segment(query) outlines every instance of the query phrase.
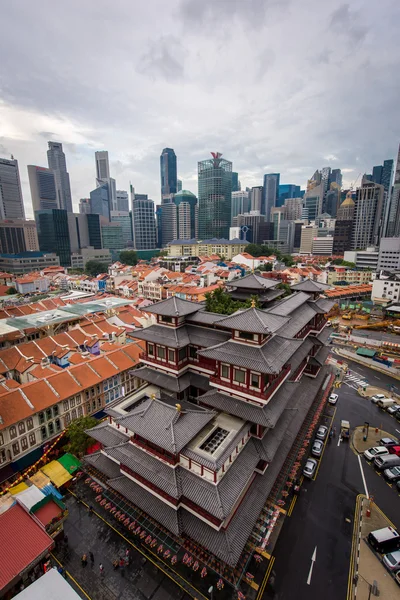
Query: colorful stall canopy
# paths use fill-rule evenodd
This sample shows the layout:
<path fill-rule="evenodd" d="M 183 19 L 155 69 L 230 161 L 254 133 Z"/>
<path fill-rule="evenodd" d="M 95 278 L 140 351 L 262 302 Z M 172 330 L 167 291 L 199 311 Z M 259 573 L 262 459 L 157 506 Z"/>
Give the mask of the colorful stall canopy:
<path fill-rule="evenodd" d="M 72 479 L 72 477 L 59 461 L 53 460 L 46 465 L 41 468 L 41 470 L 44 474 L 48 476 L 54 485 L 59 488 L 67 482 Z"/>
<path fill-rule="evenodd" d="M 71 474 L 72 474 L 76 471 L 81 467 L 81 463 L 76 457 L 69 453 L 64 454 L 64 455 L 57 459 L 60 464 Z"/>

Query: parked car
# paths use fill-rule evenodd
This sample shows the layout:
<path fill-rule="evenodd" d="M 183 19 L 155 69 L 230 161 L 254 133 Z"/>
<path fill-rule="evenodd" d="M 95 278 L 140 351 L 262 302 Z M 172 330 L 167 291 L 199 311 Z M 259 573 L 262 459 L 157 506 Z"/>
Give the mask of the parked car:
<path fill-rule="evenodd" d="M 400 570 L 396 572 L 395 575 L 395 580 L 399 586 L 400 584 Z"/>
<path fill-rule="evenodd" d="M 400 466 L 396 466 L 384 470 L 384 478 L 391 482 L 396 482 L 400 480 Z"/>
<path fill-rule="evenodd" d="M 303 474 L 304 476 L 311 479 L 314 475 L 318 464 L 316 460 L 310 457 L 307 460 L 305 467 L 304 465 Z"/>
<path fill-rule="evenodd" d="M 317 431 L 316 436 L 317 439 L 321 440 L 325 440 L 328 431 L 328 427 L 324 426 L 320 426 Z"/>
<path fill-rule="evenodd" d="M 400 410 L 400 405 L 398 404 L 393 404 L 393 405 L 388 407 L 387 410 L 388 413 L 392 415 L 396 414 L 397 411 Z"/>
<path fill-rule="evenodd" d="M 400 446 L 398 445 L 396 446 L 388 446 L 389 454 L 400 456 Z"/>
<path fill-rule="evenodd" d="M 375 403 L 375 404 L 379 402 L 381 400 L 383 400 L 387 397 L 383 394 L 378 394 L 371 397 L 371 402 Z"/>
<path fill-rule="evenodd" d="M 381 438 L 379 441 L 379 446 L 386 446 L 384 447 L 394 446 L 398 445 L 398 443 L 395 439 L 386 437 L 385 438 Z"/>
<path fill-rule="evenodd" d="M 384 554 L 383 561 L 383 562 L 388 569 L 392 571 L 397 571 L 400 567 L 400 550 L 398 550 L 385 555 Z"/>
<path fill-rule="evenodd" d="M 367 538 L 370 545 L 379 553 L 383 554 L 395 551 L 400 548 L 400 536 L 396 530 L 391 527 L 386 527 L 381 529 L 370 532 Z"/>
<path fill-rule="evenodd" d="M 324 442 L 318 439 L 315 439 L 312 447 L 311 453 L 313 456 L 320 457 L 322 453 L 324 446 Z"/>
<path fill-rule="evenodd" d="M 370 448 L 365 451 L 364 452 L 364 457 L 368 460 L 370 461 L 376 458 L 376 457 L 389 454 L 389 450 L 386 447 L 382 446 L 377 446 L 379 447 L 374 447 Z"/>
<path fill-rule="evenodd" d="M 396 466 L 400 466 L 400 457 L 399 457 L 395 455 L 390 454 L 386 455 L 380 456 L 374 459 L 374 467 L 380 471 Z"/>
<path fill-rule="evenodd" d="M 329 397 L 329 401 L 328 399 L 329 404 L 333 405 L 337 405 L 336 404 L 338 400 L 338 394 L 332 393 Z"/>
<path fill-rule="evenodd" d="M 386 398 L 378 401 L 377 404 L 378 407 L 385 410 L 386 409 L 394 405 L 395 404 L 395 400 L 392 398 Z"/>
<path fill-rule="evenodd" d="M 400 495 L 400 481 L 397 481 L 396 484 L 397 490 Z"/>

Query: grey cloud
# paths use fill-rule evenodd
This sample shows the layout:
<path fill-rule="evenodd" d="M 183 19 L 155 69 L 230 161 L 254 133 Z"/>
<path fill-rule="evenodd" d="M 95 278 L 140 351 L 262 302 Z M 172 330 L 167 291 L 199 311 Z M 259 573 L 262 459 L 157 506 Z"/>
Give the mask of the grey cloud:
<path fill-rule="evenodd" d="M 331 14 L 330 24 L 333 29 L 341 33 L 347 34 L 349 38 L 353 43 L 357 43 L 363 41 L 367 34 L 368 30 L 365 26 L 360 23 L 361 15 L 361 11 L 352 11 L 349 4 L 342 4 Z"/>
<path fill-rule="evenodd" d="M 148 49 L 141 56 L 137 65 L 137 70 L 139 73 L 153 77 L 161 77 L 168 81 L 179 80 L 183 78 L 184 72 L 183 58 L 184 54 L 184 49 L 176 37 L 171 36 L 164 36 L 150 43 Z"/>

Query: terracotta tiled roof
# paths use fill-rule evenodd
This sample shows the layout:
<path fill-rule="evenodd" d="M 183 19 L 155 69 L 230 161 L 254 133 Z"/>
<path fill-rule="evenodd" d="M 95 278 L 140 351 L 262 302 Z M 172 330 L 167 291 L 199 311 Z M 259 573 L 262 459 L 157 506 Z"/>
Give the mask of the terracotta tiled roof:
<path fill-rule="evenodd" d="M 34 519 L 31 515 L 24 510 L 19 504 L 16 504 L 0 515 L 0 547 L 7 548 L 7 552 L 2 552 L 0 560 L 0 592 L 16 578 L 41 555 L 53 547 L 54 541 Z"/>

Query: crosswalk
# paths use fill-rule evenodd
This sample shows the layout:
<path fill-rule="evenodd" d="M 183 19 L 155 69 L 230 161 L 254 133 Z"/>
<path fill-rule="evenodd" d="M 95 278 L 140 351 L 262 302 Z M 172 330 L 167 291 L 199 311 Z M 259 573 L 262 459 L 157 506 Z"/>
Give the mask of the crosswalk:
<path fill-rule="evenodd" d="M 350 374 L 346 374 L 343 381 L 343 384 L 346 385 L 351 388 L 356 390 L 360 387 L 365 387 L 369 385 L 368 383 L 363 376 L 351 370 Z"/>

